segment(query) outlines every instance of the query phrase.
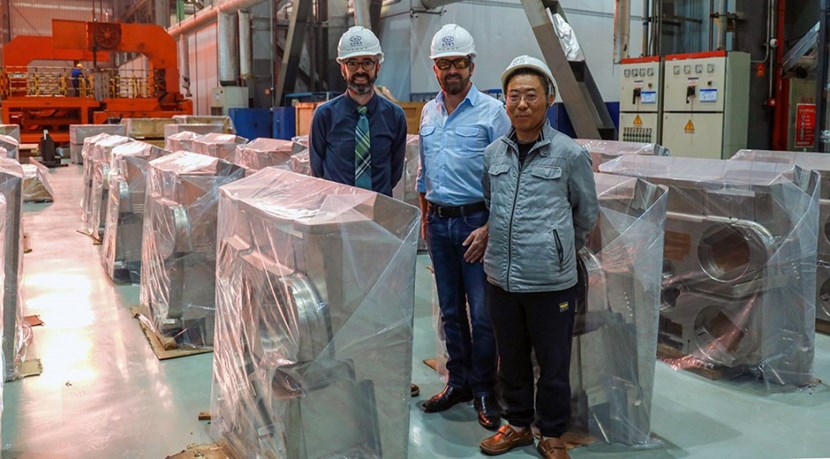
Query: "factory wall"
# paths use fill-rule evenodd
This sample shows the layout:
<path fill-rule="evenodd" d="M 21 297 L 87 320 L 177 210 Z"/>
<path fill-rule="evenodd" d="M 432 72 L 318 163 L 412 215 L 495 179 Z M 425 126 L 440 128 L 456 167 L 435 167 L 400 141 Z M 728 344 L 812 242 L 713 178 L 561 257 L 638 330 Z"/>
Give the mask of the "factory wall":
<path fill-rule="evenodd" d="M 102 16 L 100 12 L 101 0 L 63 0 L 59 2 L 46 2 L 38 0 L 5 0 L 10 2 L 10 9 L 11 38 L 20 35 L 31 35 L 44 36 L 51 35 L 51 19 L 60 19 L 84 21 L 93 21 L 93 3 L 97 14 L 100 21 L 108 21 L 112 19 L 112 0 L 103 0 L 104 11 Z"/>

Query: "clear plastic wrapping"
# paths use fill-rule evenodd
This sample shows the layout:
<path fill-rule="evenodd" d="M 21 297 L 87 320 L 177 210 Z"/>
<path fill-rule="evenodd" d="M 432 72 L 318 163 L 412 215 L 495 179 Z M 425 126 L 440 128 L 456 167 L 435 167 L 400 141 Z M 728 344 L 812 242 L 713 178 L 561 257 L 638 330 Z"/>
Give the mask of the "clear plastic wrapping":
<path fill-rule="evenodd" d="M 145 176 L 149 161 L 156 159 L 170 153 L 158 147 L 144 142 L 130 142 L 114 148 L 107 177 L 109 192 L 102 248 L 102 262 L 105 270 L 113 280 L 136 283 L 140 282 L 141 262 L 141 250 L 146 183 Z"/>
<path fill-rule="evenodd" d="M 113 135 L 117 135 L 126 136 L 126 126 L 119 124 L 104 124 L 102 125 L 70 125 L 70 156 L 71 162 L 78 164 L 82 164 L 83 160 L 82 152 L 85 141 L 88 137 L 92 137 L 102 133 Z"/>
<path fill-rule="evenodd" d="M 31 327 L 24 323 L 22 296 L 22 266 L 23 260 L 22 209 L 23 171 L 17 161 L 0 156 L 0 192 L 5 200 L 4 227 L 3 237 L 4 257 L 3 301 L 2 305 L 3 317 L 3 350 L 5 366 L 5 380 L 18 379 L 21 365 L 32 338 Z"/>
<path fill-rule="evenodd" d="M 416 207 L 420 207 L 420 203 L 419 194 L 417 190 L 417 177 L 420 164 L 420 135 L 407 135 L 403 175 L 401 179 L 393 189 L 393 197 Z M 425 250 L 427 249 L 425 240 L 419 236 L 419 250 Z"/>
<path fill-rule="evenodd" d="M 653 183 L 666 185 L 669 189 L 663 269 L 663 293 L 659 338 L 662 355 L 677 368 L 717 371 L 721 378 L 752 372 L 769 383 L 802 385 L 813 382 L 813 366 L 815 323 L 816 251 L 818 227 L 818 173 L 787 164 L 644 156 L 623 156 L 600 166 L 602 172 L 641 177 Z"/>
<path fill-rule="evenodd" d="M 91 186 L 88 204 L 89 218 L 86 223 L 86 233 L 98 240 L 102 238 L 106 222 L 106 213 L 108 204 L 109 184 L 107 178 L 109 171 L 113 150 L 120 146 L 135 141 L 127 137 L 113 135 L 101 139 L 95 142 L 92 152 L 92 157 L 89 165 L 91 172 Z"/>
<path fill-rule="evenodd" d="M 574 425 L 607 442 L 641 446 L 651 446 L 651 411 L 661 291 L 662 256 L 668 194 L 666 188 L 635 178 L 597 174 L 595 178 L 600 210 L 595 228 L 588 238 L 587 246 L 580 252 L 582 277 L 587 280 L 587 294 L 581 288 L 575 319 L 570 376 L 571 380 Z"/>
<path fill-rule="evenodd" d="M 136 139 L 163 139 L 165 136 L 165 126 L 169 124 L 175 124 L 176 122 L 170 118 L 126 118 L 121 120 L 121 124 L 126 126 L 127 136 Z"/>
<path fill-rule="evenodd" d="M 0 135 L 7 135 L 12 137 L 19 141 L 20 139 L 20 126 L 17 124 L 0 124 Z"/>
<path fill-rule="evenodd" d="M 290 170 L 294 172 L 299 174 L 311 176 L 312 174 L 310 162 L 310 153 L 308 149 L 305 149 L 293 154 L 290 160 Z"/>
<path fill-rule="evenodd" d="M 592 158 L 592 167 L 595 173 L 599 171 L 599 165 L 623 155 L 637 155 L 670 156 L 669 149 L 658 144 L 590 139 L 573 139 L 579 144 L 586 149 Z"/>
<path fill-rule="evenodd" d="M 212 406 L 212 435 L 223 440 L 237 457 L 310 458 L 406 458 L 409 441 L 409 384 L 411 378 L 416 247 L 419 224 L 419 209 L 373 192 L 297 174 L 277 168 L 268 168 L 220 189 L 217 276 L 217 315 Z"/>
<path fill-rule="evenodd" d="M 251 171 L 257 171 L 264 168 L 273 166 L 285 169 L 290 169 L 290 160 L 293 152 L 292 147 L 292 142 L 287 140 L 266 138 L 257 138 L 246 144 L 236 146 L 235 163 Z"/>
<path fill-rule="evenodd" d="M 191 131 L 182 131 L 165 137 L 165 150 L 173 152 L 182 151 L 193 151 L 192 144 L 192 140 L 203 134 L 201 134 Z"/>
<path fill-rule="evenodd" d="M 7 135 L 0 135 L 0 148 L 3 148 L 5 151 L 5 157 L 19 161 L 19 141 L 15 138 L 11 136 Z"/>
<path fill-rule="evenodd" d="M 188 152 L 177 152 L 150 162 L 146 174 L 146 195 L 142 234 L 141 285 L 140 292 L 142 304 L 148 307 L 154 328 L 162 336 L 174 339 L 179 347 L 208 347 L 213 345 L 214 333 L 217 209 L 220 186 L 243 177 L 244 169 L 214 157 Z"/>
<path fill-rule="evenodd" d="M 80 204 L 82 210 L 81 217 L 84 231 L 86 231 L 86 225 L 91 216 L 91 199 L 93 179 L 92 166 L 93 153 L 97 142 L 102 141 L 111 135 L 103 132 L 85 138 L 82 151 L 83 177 L 83 192 Z"/>
<path fill-rule="evenodd" d="M 191 140 L 191 151 L 205 155 L 211 156 L 233 162 L 237 146 L 243 144 L 247 143 L 248 139 L 232 134 L 209 133 L 196 137 Z"/>
<path fill-rule="evenodd" d="M 296 153 L 309 149 L 310 146 L 309 141 L 309 135 L 303 135 L 301 136 L 296 136 L 291 139 L 293 146 L 293 151 Z"/>
<path fill-rule="evenodd" d="M 228 116 L 213 116 L 191 115 L 174 115 L 172 118 L 176 124 L 222 124 L 224 128 L 223 133 L 235 134 L 236 132 L 232 119 Z"/>
<path fill-rule="evenodd" d="M 796 165 L 802 168 L 816 171 L 820 173 L 819 217 L 817 253 L 816 318 L 821 320 L 830 322 L 830 278 L 827 273 L 830 269 L 830 156 L 826 153 L 815 153 L 780 151 L 756 150 L 740 150 L 730 159 L 734 160 L 767 162 Z"/>
<path fill-rule="evenodd" d="M 39 162 L 31 158 L 28 164 L 21 165 L 24 174 L 23 193 L 23 198 L 24 202 L 52 202 L 54 194 L 49 179 L 49 170 Z"/>
<path fill-rule="evenodd" d="M 175 134 L 187 131 L 202 135 L 209 133 L 226 133 L 225 126 L 221 123 L 202 123 L 198 124 L 166 124 L 164 127 L 164 135 L 165 139 Z"/>

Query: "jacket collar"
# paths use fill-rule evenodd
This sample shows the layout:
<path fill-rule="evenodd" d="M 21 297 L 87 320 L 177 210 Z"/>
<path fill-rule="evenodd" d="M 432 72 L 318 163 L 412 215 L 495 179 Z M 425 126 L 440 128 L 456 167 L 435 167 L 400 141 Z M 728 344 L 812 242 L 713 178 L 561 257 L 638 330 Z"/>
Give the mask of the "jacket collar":
<path fill-rule="evenodd" d="M 471 86 L 464 99 L 459 103 L 459 107 L 463 105 L 467 102 L 474 108 L 480 101 L 480 97 L 484 95 L 478 91 L 474 83 L 471 83 Z M 437 102 L 444 106 L 444 94 L 443 90 L 438 93 L 436 97 Z"/>
<path fill-rule="evenodd" d="M 542 130 L 540 134 L 540 140 L 534 145 L 530 151 L 531 152 L 538 150 L 541 156 L 548 156 L 549 152 L 548 148 L 542 148 L 548 146 L 551 142 L 554 136 L 558 134 L 558 132 L 552 128 L 548 121 L 542 125 Z M 501 138 L 504 143 L 508 145 L 508 151 L 513 151 L 518 152 L 518 141 L 517 143 L 515 128 L 511 128 L 509 133 Z"/>

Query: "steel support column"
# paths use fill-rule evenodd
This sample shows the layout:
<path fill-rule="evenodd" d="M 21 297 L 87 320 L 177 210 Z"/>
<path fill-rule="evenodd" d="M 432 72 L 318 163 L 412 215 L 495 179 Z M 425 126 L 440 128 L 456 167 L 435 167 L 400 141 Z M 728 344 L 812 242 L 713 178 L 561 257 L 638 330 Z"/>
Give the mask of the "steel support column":
<path fill-rule="evenodd" d="M 288 90 L 293 89 L 299 68 L 299 63 L 303 46 L 303 39 L 306 31 L 306 27 L 312 8 L 312 0 L 295 0 L 294 5 L 292 9 L 286 41 L 285 50 L 279 70 L 279 74 L 275 94 L 275 100 L 278 105 L 282 105 L 284 96 Z"/>

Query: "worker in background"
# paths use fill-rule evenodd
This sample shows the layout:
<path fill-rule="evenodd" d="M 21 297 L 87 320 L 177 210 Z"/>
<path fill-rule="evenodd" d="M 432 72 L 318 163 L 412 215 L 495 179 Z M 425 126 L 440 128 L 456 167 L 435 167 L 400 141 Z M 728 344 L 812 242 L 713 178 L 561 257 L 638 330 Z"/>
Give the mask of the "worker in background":
<path fill-rule="evenodd" d="M 70 75 L 73 88 L 74 88 L 74 96 L 77 97 L 81 96 L 80 91 L 80 87 L 81 81 L 84 77 L 83 70 L 83 64 L 77 63 L 72 70 Z"/>
<path fill-rule="evenodd" d="M 390 196 L 394 187 L 402 178 L 404 163 L 407 130 L 405 114 L 399 106 L 375 93 L 374 84 L 379 74 L 384 55 L 379 40 L 372 31 L 360 26 L 353 26 L 341 36 L 337 48 L 341 74 L 346 81 L 347 89 L 345 93 L 318 107 L 314 112 L 309 139 L 310 145 L 310 164 L 313 176 L 370 190 Z M 419 395 L 419 388 L 411 383 L 411 396 Z"/>
<path fill-rule="evenodd" d="M 555 99 L 554 78 L 546 63 L 533 57 L 521 56 L 513 60 L 500 77 L 513 130 L 486 148 L 482 181 L 485 201 L 490 212 L 488 245 L 484 257 L 484 267 L 487 277 L 487 301 L 495 332 L 500 362 L 499 373 L 506 409 L 504 417 L 508 422 L 496 434 L 480 442 L 482 452 L 489 455 L 503 454 L 515 447 L 534 444 L 530 426 L 533 420 L 542 434 L 536 450 L 545 458 L 568 459 L 569 455 L 561 438 L 567 429 L 571 401 L 569 375 L 577 277 L 577 257 L 596 221 L 598 206 L 590 155 L 571 139 L 550 127 L 545 113 Z M 540 370 L 534 393 L 534 374 L 531 357 L 534 351 Z"/>
<path fill-rule="evenodd" d="M 418 184 L 423 221 L 422 225 L 433 266 L 448 355 L 447 363 L 448 379 L 446 388 L 423 404 L 427 413 L 444 411 L 458 403 L 473 400 L 479 424 L 488 429 L 495 429 L 499 427 L 501 410 L 494 395 L 496 376 L 496 347 L 489 315 L 485 307 L 484 292 L 486 282 L 481 262 L 487 240 L 487 212 L 481 186 L 484 148 L 509 130 L 509 121 L 502 103 L 478 90 L 471 81 L 476 53 L 473 38 L 466 29 L 450 23 L 441 28 L 432 39 L 430 56 L 441 91 L 436 98 L 424 106 L 420 126 L 420 165 Z"/>

